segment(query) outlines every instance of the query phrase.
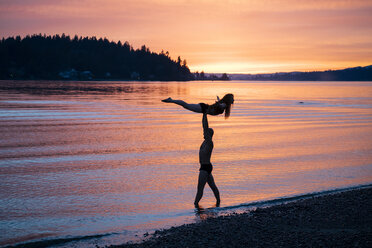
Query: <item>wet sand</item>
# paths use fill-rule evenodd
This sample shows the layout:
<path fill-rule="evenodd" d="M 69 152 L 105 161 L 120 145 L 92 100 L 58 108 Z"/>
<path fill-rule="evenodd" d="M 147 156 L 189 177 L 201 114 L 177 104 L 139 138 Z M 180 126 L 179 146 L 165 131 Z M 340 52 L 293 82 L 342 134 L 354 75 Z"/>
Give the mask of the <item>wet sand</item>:
<path fill-rule="evenodd" d="M 185 225 L 161 231 L 157 231 L 153 237 L 138 244 L 126 244 L 112 247 L 210 247 L 372 247 L 372 188 L 366 188 L 315 197 L 294 202 L 265 208 L 260 208 L 250 212 L 208 219 L 199 223 Z"/>

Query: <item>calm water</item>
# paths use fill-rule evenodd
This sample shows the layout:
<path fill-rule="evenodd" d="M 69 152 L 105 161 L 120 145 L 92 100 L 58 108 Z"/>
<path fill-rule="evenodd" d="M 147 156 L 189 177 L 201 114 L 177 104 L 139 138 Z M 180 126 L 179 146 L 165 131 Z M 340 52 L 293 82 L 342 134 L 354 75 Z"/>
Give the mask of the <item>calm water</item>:
<path fill-rule="evenodd" d="M 43 239 L 70 238 L 93 236 L 93 238 L 63 244 L 67 246 L 120 244 L 133 238 L 136 232 L 199 220 L 204 215 L 196 214 L 193 208 L 198 172 L 198 149 L 203 140 L 200 114 L 190 112 L 176 105 L 159 101 L 169 96 L 195 103 L 201 102 L 213 103 L 216 95 L 222 96 L 226 93 L 233 93 L 236 100 L 230 118 L 226 120 L 221 116 L 211 116 L 209 121 L 215 132 L 212 162 L 215 166 L 213 173 L 222 197 L 222 207 L 372 183 L 372 82 L 246 82 L 242 81 L 222 82 L 98 82 L 81 83 L 55 82 L 13 82 L 1 81 L 0 95 L 0 246 Z M 215 200 L 211 191 L 207 186 L 201 206 L 212 207 Z"/>

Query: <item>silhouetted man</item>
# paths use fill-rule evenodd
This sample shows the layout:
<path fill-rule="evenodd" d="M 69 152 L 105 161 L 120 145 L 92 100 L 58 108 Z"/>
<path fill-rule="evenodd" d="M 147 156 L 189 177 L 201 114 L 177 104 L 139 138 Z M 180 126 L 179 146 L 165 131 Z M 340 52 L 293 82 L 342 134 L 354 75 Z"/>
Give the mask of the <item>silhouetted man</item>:
<path fill-rule="evenodd" d="M 213 143 L 212 138 L 214 133 L 213 129 L 208 126 L 207 114 L 203 110 L 203 116 L 202 120 L 203 128 L 204 140 L 200 147 L 199 154 L 199 160 L 201 165 L 199 175 L 198 183 L 197 192 L 194 203 L 195 207 L 199 207 L 199 202 L 203 195 L 203 191 L 206 183 L 210 186 L 216 198 L 216 206 L 220 206 L 220 198 L 219 191 L 215 183 L 212 175 L 212 171 L 213 167 L 210 161 L 211 156 L 213 148 Z"/>

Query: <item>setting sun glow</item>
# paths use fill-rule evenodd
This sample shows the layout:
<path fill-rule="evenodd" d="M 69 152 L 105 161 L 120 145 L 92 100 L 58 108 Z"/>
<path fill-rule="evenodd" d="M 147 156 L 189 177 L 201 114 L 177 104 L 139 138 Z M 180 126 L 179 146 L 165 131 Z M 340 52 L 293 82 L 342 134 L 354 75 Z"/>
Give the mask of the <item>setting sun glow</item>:
<path fill-rule="evenodd" d="M 128 41 L 135 49 L 144 44 L 155 52 L 168 51 L 174 60 L 179 56 L 186 61 L 191 71 L 201 71 L 219 73 L 257 73 L 287 71 L 305 71 L 335 69 L 372 64 L 372 1 L 364 0 L 317 0 L 311 1 L 299 0 L 252 0 L 248 1 L 232 0 L 125 0 L 67 0 L 53 1 L 41 0 L 25 1 L 3 0 L 0 4 L 0 31 L 1 37 L 44 33 L 48 35 L 59 34 L 104 37 L 114 41 Z"/>

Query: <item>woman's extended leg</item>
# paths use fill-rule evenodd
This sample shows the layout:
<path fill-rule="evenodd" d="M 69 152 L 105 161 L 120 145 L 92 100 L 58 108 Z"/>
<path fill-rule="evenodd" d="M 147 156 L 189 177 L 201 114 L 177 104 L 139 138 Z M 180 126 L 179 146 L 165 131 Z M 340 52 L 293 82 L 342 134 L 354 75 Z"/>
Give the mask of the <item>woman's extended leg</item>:
<path fill-rule="evenodd" d="M 191 104 L 184 102 L 186 101 L 180 100 L 173 100 L 173 99 L 169 97 L 169 98 L 162 100 L 163 102 L 170 103 L 174 103 L 183 107 L 191 111 L 199 113 L 202 113 L 202 109 L 200 105 L 201 104 Z"/>
<path fill-rule="evenodd" d="M 207 180 L 208 184 L 212 190 L 216 199 L 216 206 L 218 207 L 220 204 L 220 196 L 219 191 L 214 181 L 214 179 L 211 173 L 210 175 L 209 175 Z"/>
<path fill-rule="evenodd" d="M 194 203 L 195 207 L 198 207 L 199 202 L 203 195 L 203 193 L 204 187 L 207 182 L 208 178 L 209 175 L 207 171 L 201 170 L 199 173 L 198 184 L 197 188 L 197 192 Z"/>

